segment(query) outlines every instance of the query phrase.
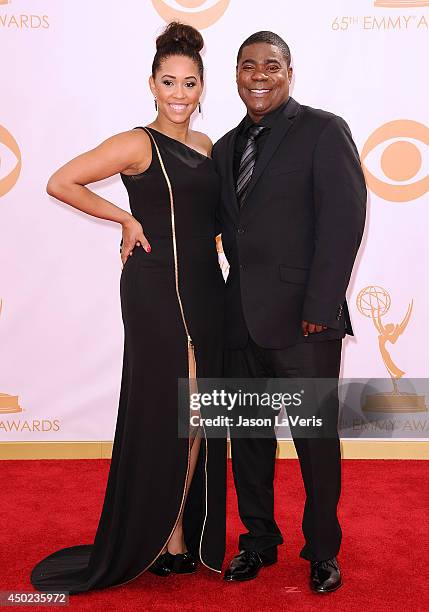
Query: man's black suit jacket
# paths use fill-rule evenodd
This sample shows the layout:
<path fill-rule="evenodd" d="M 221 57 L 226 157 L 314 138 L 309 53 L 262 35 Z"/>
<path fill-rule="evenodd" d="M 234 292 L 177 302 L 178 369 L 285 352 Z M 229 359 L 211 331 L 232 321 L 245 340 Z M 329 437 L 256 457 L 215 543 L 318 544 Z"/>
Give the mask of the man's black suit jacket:
<path fill-rule="evenodd" d="M 219 227 L 226 256 L 230 264 L 226 295 L 226 345 L 233 349 L 246 346 L 249 332 L 256 344 L 266 348 L 282 348 L 300 342 L 311 342 L 344 337 L 346 333 L 353 335 L 345 294 L 364 229 L 366 205 L 366 186 L 357 150 L 346 122 L 340 116 L 302 105 L 291 98 L 276 120 L 256 162 L 246 198 L 240 209 L 237 201 L 233 176 L 233 160 L 236 135 L 242 123 L 219 140 L 213 148 L 213 158 L 222 180 L 222 193 L 219 211 Z M 301 320 L 328 325 L 327 330 L 304 337 L 301 328 Z"/>

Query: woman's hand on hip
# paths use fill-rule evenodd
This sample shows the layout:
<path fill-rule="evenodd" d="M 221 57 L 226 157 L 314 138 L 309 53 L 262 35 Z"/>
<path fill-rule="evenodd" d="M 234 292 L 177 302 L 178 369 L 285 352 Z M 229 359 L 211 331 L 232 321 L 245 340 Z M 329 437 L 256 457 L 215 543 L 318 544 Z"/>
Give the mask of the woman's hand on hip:
<path fill-rule="evenodd" d="M 142 226 L 138 220 L 131 216 L 131 217 L 122 223 L 122 232 L 121 255 L 122 264 L 124 265 L 130 255 L 132 257 L 134 246 L 143 247 L 147 253 L 151 253 L 151 247 L 145 235 L 144 234 Z"/>

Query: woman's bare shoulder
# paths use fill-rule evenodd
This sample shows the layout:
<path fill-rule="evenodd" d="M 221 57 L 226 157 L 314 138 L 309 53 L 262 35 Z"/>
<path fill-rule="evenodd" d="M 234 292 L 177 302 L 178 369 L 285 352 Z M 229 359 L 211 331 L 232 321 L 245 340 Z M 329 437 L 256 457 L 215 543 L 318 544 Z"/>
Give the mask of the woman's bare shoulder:
<path fill-rule="evenodd" d="M 123 172 L 125 174 L 133 174 L 142 172 L 148 167 L 151 157 L 151 145 L 149 135 L 142 129 L 135 128 L 122 132 L 116 134 L 109 139 L 112 145 L 118 152 L 121 150 L 121 156 L 125 156 L 129 160 L 129 164 Z"/>
<path fill-rule="evenodd" d="M 131 147 L 140 147 L 145 145 L 150 147 L 150 140 L 148 135 L 146 131 L 142 129 L 138 128 L 134 128 L 116 134 L 111 137 L 111 140 L 115 141 L 115 143 L 119 143 Z"/>

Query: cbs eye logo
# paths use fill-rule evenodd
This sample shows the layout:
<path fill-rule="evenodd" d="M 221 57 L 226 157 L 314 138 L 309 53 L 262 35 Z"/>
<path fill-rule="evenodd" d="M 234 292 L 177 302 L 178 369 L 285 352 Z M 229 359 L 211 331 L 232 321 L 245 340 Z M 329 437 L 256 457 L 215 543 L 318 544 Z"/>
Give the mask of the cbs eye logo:
<path fill-rule="evenodd" d="M 231 0 L 216 0 L 213 4 L 213 0 L 152 0 L 152 4 L 160 16 L 168 23 L 172 21 L 179 21 L 193 26 L 198 29 L 204 29 L 212 25 L 222 17 L 228 6 Z M 190 10 L 182 10 L 184 9 L 192 9 Z M 193 10 L 200 9 L 201 6 L 201 10 Z"/>
<path fill-rule="evenodd" d="M 13 137 L 4 127 L 0 125 L 0 197 L 3 196 L 11 190 L 17 181 L 19 177 L 21 169 L 21 155 L 18 144 Z"/>
<path fill-rule="evenodd" d="M 367 140 L 362 150 L 361 157 L 364 172 L 368 187 L 377 195 L 386 200 L 394 202 L 404 202 L 416 199 L 424 195 L 429 189 L 429 174 L 428 170 L 429 158 L 429 128 L 424 124 L 410 120 L 396 120 L 383 125 L 374 131 Z"/>

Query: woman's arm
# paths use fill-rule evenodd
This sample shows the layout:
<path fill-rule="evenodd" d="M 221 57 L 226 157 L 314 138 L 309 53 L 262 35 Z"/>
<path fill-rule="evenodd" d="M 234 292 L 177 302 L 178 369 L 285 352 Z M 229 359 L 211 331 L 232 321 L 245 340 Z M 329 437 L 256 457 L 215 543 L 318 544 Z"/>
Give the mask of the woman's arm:
<path fill-rule="evenodd" d="M 151 146 L 147 134 L 141 130 L 133 130 L 112 136 L 93 149 L 76 157 L 57 170 L 48 181 L 47 188 L 48 194 L 90 215 L 120 223 L 123 228 L 123 242 L 121 256 L 123 264 L 138 241 L 148 251 L 150 247 L 141 225 L 131 214 L 91 191 L 86 185 L 109 177 L 121 172 L 128 174 L 136 174 L 145 170 L 149 167 L 151 160 Z"/>

